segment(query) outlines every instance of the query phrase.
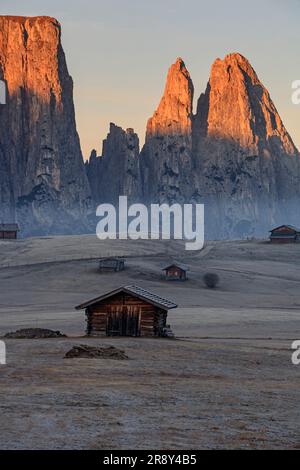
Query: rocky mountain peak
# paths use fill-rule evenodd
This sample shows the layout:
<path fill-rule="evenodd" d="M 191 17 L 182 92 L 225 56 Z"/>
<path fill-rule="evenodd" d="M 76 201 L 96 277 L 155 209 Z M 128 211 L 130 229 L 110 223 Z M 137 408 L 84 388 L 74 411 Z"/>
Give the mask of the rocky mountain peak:
<path fill-rule="evenodd" d="M 217 59 L 212 66 L 209 82 L 205 94 L 200 96 L 194 128 L 195 133 L 211 139 L 222 139 L 233 142 L 245 151 L 249 155 L 265 154 L 266 156 L 285 154 L 293 155 L 297 154 L 297 150 L 286 130 L 268 91 L 261 82 L 248 60 L 239 53 L 226 55 L 225 60 Z"/>
<path fill-rule="evenodd" d="M 192 116 L 194 88 L 190 75 L 182 59 L 177 57 L 176 62 L 169 67 L 164 93 L 157 109 L 148 121 L 145 142 L 141 155 L 141 172 L 143 196 L 148 201 L 162 200 L 175 201 L 183 201 L 186 196 L 185 192 L 188 187 L 188 180 L 191 169 L 191 153 L 192 143 L 191 139 L 193 115 Z M 150 181 L 155 183 L 150 185 Z"/>
<path fill-rule="evenodd" d="M 95 151 L 92 151 L 90 159 L 86 164 L 86 169 L 94 200 L 98 204 L 102 202 L 112 202 L 117 204 L 119 196 L 126 195 L 132 200 L 136 199 L 139 193 L 139 139 L 133 128 L 129 128 L 125 130 L 113 123 L 110 123 L 108 136 L 103 142 L 102 156 L 97 157 Z"/>
<path fill-rule="evenodd" d="M 280 225 L 283 216 L 296 223 L 299 213 L 295 201 L 299 196 L 299 173 L 300 167 L 299 154 L 281 119 L 268 91 L 259 79 L 255 71 L 247 59 L 240 54 L 234 53 L 226 56 L 223 60 L 217 59 L 212 65 L 209 82 L 205 93 L 200 96 L 193 124 L 193 157 L 195 164 L 195 184 L 197 197 L 205 202 L 208 214 L 206 227 L 209 234 L 216 236 L 221 233 L 226 237 L 239 237 L 249 234 L 265 233 L 270 225 Z"/>
<path fill-rule="evenodd" d="M 194 89 L 192 81 L 184 62 L 181 58 L 177 58 L 176 62 L 169 67 L 164 93 L 157 109 L 152 117 L 148 120 L 146 139 L 154 135 L 177 134 L 190 134 L 191 129 L 193 101 Z"/>
<path fill-rule="evenodd" d="M 63 232 L 86 229 L 85 223 L 91 200 L 89 184 L 85 173 L 78 134 L 77 135 L 73 98 L 73 81 L 69 74 L 61 41 L 61 29 L 58 21 L 49 17 L 24 17 L 0 16 L 0 72 L 7 85 L 7 104 L 0 109 L 0 210 L 5 220 L 9 217 L 17 220 L 21 226 L 22 234 Z"/>
<path fill-rule="evenodd" d="M 59 23 L 56 19 L 49 17 L 26 17 L 0 16 L 0 65 L 2 69 L 5 68 L 8 91 L 10 95 L 17 94 L 20 87 L 25 87 L 26 90 L 34 94 L 40 99 L 49 104 L 52 96 L 55 98 L 57 104 L 61 104 L 62 99 L 59 72 L 59 66 L 64 57 L 61 45 L 61 28 Z M 42 78 L 52 84 L 52 88 L 43 85 Z M 27 70 L 25 75 L 25 65 Z"/>
<path fill-rule="evenodd" d="M 206 235 L 210 238 L 228 238 L 265 234 L 271 225 L 283 223 L 283 218 L 290 223 L 298 224 L 300 191 L 299 183 L 300 167 L 299 154 L 290 137 L 268 92 L 247 59 L 238 53 L 229 54 L 213 63 L 206 91 L 199 97 L 196 115 L 193 116 L 193 83 L 183 60 L 179 56 L 169 69 L 163 95 L 155 112 L 148 122 L 144 147 L 140 154 L 138 137 L 132 128 L 123 129 L 111 122 L 100 158 L 95 150 L 84 167 L 76 126 L 73 99 L 73 81 L 69 74 L 61 42 L 61 27 L 55 19 L 48 17 L 1 17 L 0 18 L 0 78 L 6 81 L 8 103 L 0 108 L 0 217 L 7 222 L 18 220 L 23 234 L 64 233 L 87 229 L 91 202 L 90 189 L 95 203 L 110 202 L 117 203 L 120 195 L 127 195 L 132 201 L 180 203 L 191 202 L 204 202 L 206 209 Z"/>
<path fill-rule="evenodd" d="M 239 68 L 247 74 L 251 78 L 254 83 L 259 81 L 256 73 L 247 58 L 245 58 L 242 54 L 238 53 L 231 53 L 226 55 L 223 60 L 219 58 L 216 59 L 212 66 L 211 71 L 211 77 L 216 73 L 218 66 L 225 67 L 227 71 L 230 78 L 231 67 L 235 67 Z"/>

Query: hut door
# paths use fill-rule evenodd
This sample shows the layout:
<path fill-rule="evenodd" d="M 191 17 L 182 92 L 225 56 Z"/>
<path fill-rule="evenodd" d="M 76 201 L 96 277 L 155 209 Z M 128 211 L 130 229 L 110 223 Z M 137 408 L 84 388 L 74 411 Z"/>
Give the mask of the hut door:
<path fill-rule="evenodd" d="M 123 306 L 120 308 L 113 308 L 108 312 L 107 319 L 107 336 L 140 336 L 140 311 L 134 307 L 128 306 Z"/>
<path fill-rule="evenodd" d="M 123 335 L 128 336 L 140 336 L 140 309 L 135 307 L 129 306 L 123 308 Z"/>

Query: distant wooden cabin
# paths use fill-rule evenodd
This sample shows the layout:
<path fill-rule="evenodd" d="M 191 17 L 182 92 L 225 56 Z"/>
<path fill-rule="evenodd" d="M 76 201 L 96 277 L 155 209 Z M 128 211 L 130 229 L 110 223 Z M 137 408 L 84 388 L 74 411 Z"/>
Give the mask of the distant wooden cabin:
<path fill-rule="evenodd" d="M 99 268 L 100 272 L 118 272 L 124 270 L 125 266 L 125 260 L 121 258 L 104 258 L 99 260 Z"/>
<path fill-rule="evenodd" d="M 171 281 L 185 281 L 187 280 L 187 276 L 188 268 L 187 266 L 181 263 L 174 262 L 162 269 L 165 273 L 166 280 Z"/>
<path fill-rule="evenodd" d="M 17 235 L 19 230 L 19 228 L 18 224 L 2 224 L 4 223 L 0 224 L 0 239 L 13 240 L 17 239 Z"/>
<path fill-rule="evenodd" d="M 80 305 L 75 308 L 78 310 L 85 310 L 86 314 L 87 327 L 86 331 L 88 335 L 113 336 L 163 336 L 166 323 L 168 310 L 176 308 L 176 304 L 146 290 L 140 287 L 134 286 L 128 286 L 119 288 Z"/>
<path fill-rule="evenodd" d="M 287 243 L 291 243 L 300 242 L 300 229 L 290 225 L 283 225 L 281 226 L 276 228 L 271 231 L 270 239 L 271 243 L 276 243 L 280 244 Z"/>

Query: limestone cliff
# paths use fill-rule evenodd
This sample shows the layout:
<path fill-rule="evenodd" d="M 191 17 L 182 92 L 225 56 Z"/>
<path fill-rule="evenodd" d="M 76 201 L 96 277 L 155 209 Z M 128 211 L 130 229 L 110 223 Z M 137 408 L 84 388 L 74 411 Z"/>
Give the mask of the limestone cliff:
<path fill-rule="evenodd" d="M 173 201 L 182 202 L 187 198 L 190 188 L 189 184 L 191 173 L 191 155 L 192 143 L 191 139 L 192 129 L 192 112 L 194 88 L 189 74 L 182 59 L 178 58 L 174 64 L 170 67 L 163 96 L 158 107 L 153 116 L 148 120 L 145 144 L 141 154 L 141 164 L 142 186 L 144 197 L 147 201 Z"/>
<path fill-rule="evenodd" d="M 0 77 L 6 82 L 7 92 L 7 104 L 0 106 L 0 217 L 3 221 L 15 219 L 20 223 L 23 235 L 39 233 L 60 233 L 86 230 L 86 217 L 91 201 L 89 185 L 84 169 L 79 139 L 76 128 L 73 100 L 73 82 L 68 72 L 65 57 L 61 43 L 61 27 L 55 19 L 47 17 L 22 17 L 0 16 Z"/>
<path fill-rule="evenodd" d="M 103 144 L 102 156 L 97 157 L 95 151 L 93 151 L 89 160 L 86 164 L 87 175 L 91 186 L 93 198 L 97 204 L 105 202 L 117 204 L 119 196 L 128 196 L 129 200 L 137 202 L 140 192 L 139 159 L 139 140 L 133 129 L 127 129 L 126 131 L 111 122 L 109 132 L 106 139 Z"/>
<path fill-rule="evenodd" d="M 222 60 L 218 59 L 214 62 L 206 92 L 199 97 L 196 113 L 193 117 L 193 83 L 182 59 L 178 59 L 169 69 L 164 94 L 156 111 L 148 121 L 145 144 L 139 157 L 137 136 L 112 125 L 107 139 L 104 143 L 102 158 L 93 153 L 87 166 L 87 170 L 94 197 L 97 202 L 115 202 L 120 194 L 135 195 L 143 203 L 164 202 L 201 202 L 205 204 L 206 214 L 206 238 L 236 238 L 254 236 L 265 236 L 272 225 L 287 223 L 299 224 L 300 216 L 300 160 L 299 153 L 285 127 L 266 88 L 262 84 L 249 62 L 241 54 L 230 54 Z"/>
<path fill-rule="evenodd" d="M 131 201 L 150 202 L 204 202 L 206 207 L 206 236 L 210 238 L 228 238 L 264 235 L 271 226 L 284 223 L 300 224 L 300 160 L 299 153 L 292 141 L 267 90 L 248 61 L 241 54 L 231 54 L 213 64 L 206 92 L 199 97 L 196 115 L 193 115 L 193 83 L 182 59 L 178 58 L 169 70 L 163 96 L 157 109 L 147 124 L 145 144 L 140 154 L 138 137 L 132 129 L 124 130 L 112 123 L 100 157 L 93 151 L 90 159 L 84 167 L 76 126 L 73 99 L 73 83 L 68 71 L 61 43 L 61 27 L 55 19 L 47 17 L 30 18 L 2 16 L 0 20 L 0 79 L 5 81 L 7 92 L 7 104 L 0 106 L 0 222 L 18 221 L 24 234 L 72 233 L 89 230 L 89 213 L 93 203 L 110 202 L 116 204 L 120 195 L 127 195 Z"/>
<path fill-rule="evenodd" d="M 212 67 L 210 79 L 205 94 L 200 97 L 193 125 L 193 154 L 195 170 L 195 198 L 206 202 L 207 230 L 211 236 L 235 237 L 264 234 L 272 225 L 286 221 L 297 224 L 299 218 L 299 173 L 299 154 L 283 124 L 266 88 L 261 83 L 249 62 L 239 54 L 230 54 L 223 60 L 217 59 Z"/>

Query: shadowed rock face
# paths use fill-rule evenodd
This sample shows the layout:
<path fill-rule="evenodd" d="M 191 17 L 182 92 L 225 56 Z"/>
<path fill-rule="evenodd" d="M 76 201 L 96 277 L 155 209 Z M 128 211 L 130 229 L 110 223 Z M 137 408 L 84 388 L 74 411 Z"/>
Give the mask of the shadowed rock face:
<path fill-rule="evenodd" d="M 297 224 L 299 213 L 299 172 L 299 154 L 284 126 L 268 92 L 259 80 L 255 72 L 247 60 L 239 54 L 230 54 L 223 60 L 217 59 L 212 67 L 210 79 L 205 94 L 200 96 L 193 126 L 193 153 L 195 168 L 195 196 L 206 203 L 207 223 L 207 231 L 211 236 L 238 237 L 247 235 L 264 234 L 274 224 L 281 223 L 284 219 Z"/>
<path fill-rule="evenodd" d="M 191 164 L 192 135 L 192 112 L 194 88 L 189 74 L 182 59 L 178 58 L 175 63 L 169 68 L 164 94 L 157 109 L 152 117 L 148 120 L 145 144 L 141 154 L 141 165 L 142 187 L 143 194 L 146 201 L 176 202 L 182 202 L 188 197 L 190 190 Z"/>
<path fill-rule="evenodd" d="M 117 205 L 119 196 L 128 196 L 129 200 L 138 200 L 140 189 L 139 162 L 139 140 L 133 129 L 128 129 L 125 131 L 111 122 L 109 132 L 106 139 L 103 143 L 103 147 L 102 156 L 97 157 L 96 151 L 93 151 L 89 160 L 86 164 L 86 168 L 92 191 L 94 201 L 98 204 L 105 202 Z"/>
<path fill-rule="evenodd" d="M 87 226 L 86 216 L 91 203 L 90 188 L 84 169 L 79 139 L 76 128 L 73 100 L 73 82 L 68 73 L 64 54 L 61 44 L 61 31 L 59 23 L 54 18 L 44 17 L 31 18 L 2 16 L 0 20 L 0 75 L 6 82 L 8 99 L 6 105 L 0 107 L 0 177 L 1 187 L 0 212 L 2 220 L 15 219 L 20 223 L 23 235 L 39 233 L 60 233 L 86 230 Z"/>

